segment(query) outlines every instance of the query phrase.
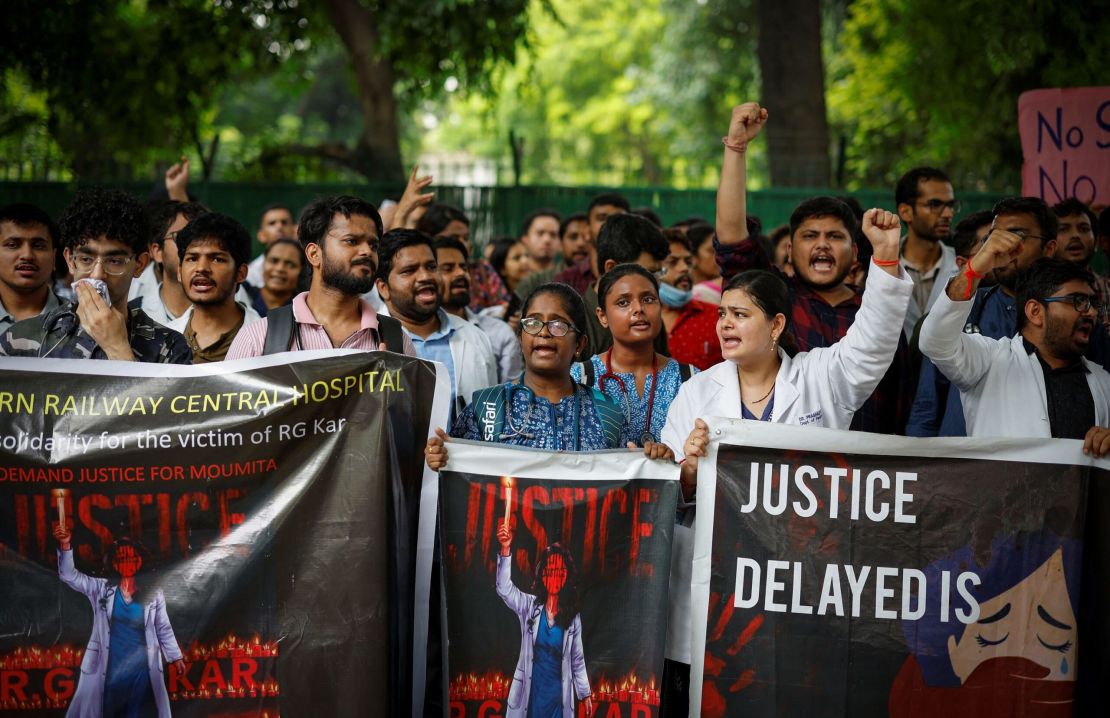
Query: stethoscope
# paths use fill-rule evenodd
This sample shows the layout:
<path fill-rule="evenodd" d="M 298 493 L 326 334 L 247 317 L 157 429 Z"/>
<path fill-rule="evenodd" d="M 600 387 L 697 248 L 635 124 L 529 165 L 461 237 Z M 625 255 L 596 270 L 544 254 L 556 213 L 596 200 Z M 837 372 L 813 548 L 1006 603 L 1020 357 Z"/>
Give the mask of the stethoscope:
<path fill-rule="evenodd" d="M 625 407 L 627 424 L 631 426 L 631 408 L 627 386 L 621 377 L 611 370 L 611 359 L 612 347 L 606 354 L 604 362 L 606 371 L 598 378 L 598 385 L 603 391 L 606 380 L 614 380 L 620 385 Z M 651 381 L 651 389 L 649 394 L 645 430 L 640 437 L 640 445 L 644 446 L 649 442 L 655 442 L 654 436 L 651 432 L 651 421 L 653 413 L 653 408 L 657 385 L 657 357 L 653 354 Z"/>
<path fill-rule="evenodd" d="M 527 440 L 532 440 L 536 438 L 535 434 L 525 431 L 527 427 L 535 405 L 535 393 L 524 382 L 524 376 L 523 371 L 515 382 L 509 382 L 504 386 L 505 400 L 505 426 L 507 430 L 499 435 L 499 441 L 520 437 Z M 512 393 L 518 389 L 522 389 L 529 393 L 529 401 L 522 428 L 514 427 L 512 420 Z M 581 386 L 573 382 L 575 395 L 574 424 L 574 438 L 573 451 L 580 451 Z M 558 444 L 558 435 L 556 431 L 556 444 Z"/>

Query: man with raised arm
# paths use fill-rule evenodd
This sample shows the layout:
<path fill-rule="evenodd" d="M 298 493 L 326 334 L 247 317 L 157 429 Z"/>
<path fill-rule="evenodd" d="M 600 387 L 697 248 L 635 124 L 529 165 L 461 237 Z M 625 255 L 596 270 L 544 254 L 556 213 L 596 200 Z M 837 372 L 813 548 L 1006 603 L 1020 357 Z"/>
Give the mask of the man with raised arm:
<path fill-rule="evenodd" d="M 846 282 L 858 252 L 853 237 L 857 234 L 858 220 L 847 204 L 833 197 L 814 197 L 800 204 L 791 215 L 791 261 L 795 272 L 793 276 L 782 275 L 792 293 L 791 329 L 787 337 L 797 351 L 831 346 L 844 337 L 860 309 L 862 289 Z M 746 155 L 748 144 L 758 136 L 767 121 L 769 112 L 752 101 L 733 108 L 728 134 L 722 141 L 725 146 L 717 203 L 715 250 L 724 281 L 747 269 L 775 270 L 757 235 L 758 225 L 746 213 Z M 914 380 L 907 344 L 903 335 L 891 366 L 868 401 L 856 412 L 850 429 L 882 433 L 902 433 L 912 400 Z"/>
<path fill-rule="evenodd" d="M 960 390 L 968 434 L 973 437 L 1052 437 L 1084 440 L 1084 452 L 1102 456 L 1110 447 L 1110 373 L 1083 357 L 1097 321 L 1098 300 L 1084 268 L 1063 260 L 1044 258 L 1034 263 L 1017 287 L 1017 332 L 1012 338 L 994 339 L 964 331 L 976 287 L 987 274 L 1011 264 L 1032 237 L 1030 229 L 997 221 L 983 246 L 960 273 L 952 279 L 921 327 L 920 348 Z"/>

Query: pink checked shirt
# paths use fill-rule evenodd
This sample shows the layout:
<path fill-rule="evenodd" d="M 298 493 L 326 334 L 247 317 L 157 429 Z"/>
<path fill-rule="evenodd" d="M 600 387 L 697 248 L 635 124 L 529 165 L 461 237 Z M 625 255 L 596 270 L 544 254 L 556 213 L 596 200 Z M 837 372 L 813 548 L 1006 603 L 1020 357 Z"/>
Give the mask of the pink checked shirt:
<path fill-rule="evenodd" d="M 335 348 L 324 327 L 316 320 L 307 303 L 308 291 L 295 296 L 292 304 L 295 323 L 295 334 L 291 349 L 318 350 Z M 261 319 L 242 328 L 231 345 L 225 360 L 262 356 L 265 345 L 268 324 L 266 319 Z M 338 348 L 372 351 L 378 350 L 381 342 L 379 337 L 377 315 L 369 303 L 360 299 L 361 313 L 361 328 L 345 339 Z M 406 334 L 400 353 L 416 358 L 414 346 Z M 399 348 L 389 347 L 390 352 Z"/>

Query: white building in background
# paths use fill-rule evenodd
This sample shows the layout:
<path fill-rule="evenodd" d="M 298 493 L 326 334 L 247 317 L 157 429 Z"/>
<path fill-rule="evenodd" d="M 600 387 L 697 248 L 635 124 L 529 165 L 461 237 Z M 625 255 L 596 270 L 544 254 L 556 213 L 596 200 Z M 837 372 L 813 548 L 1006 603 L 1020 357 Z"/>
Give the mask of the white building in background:
<path fill-rule="evenodd" d="M 436 185 L 470 187 L 488 187 L 498 185 L 498 170 L 497 163 L 494 159 L 476 157 L 466 152 L 455 152 L 451 153 L 426 153 L 419 156 L 420 173 L 434 176 Z"/>

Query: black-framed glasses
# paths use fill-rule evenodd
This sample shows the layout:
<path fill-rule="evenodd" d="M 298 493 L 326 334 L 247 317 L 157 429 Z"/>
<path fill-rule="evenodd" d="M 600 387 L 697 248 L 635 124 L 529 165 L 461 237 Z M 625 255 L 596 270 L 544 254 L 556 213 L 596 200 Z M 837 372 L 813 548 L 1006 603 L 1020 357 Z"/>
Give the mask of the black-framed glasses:
<path fill-rule="evenodd" d="M 124 275 L 135 255 L 119 256 L 121 255 L 99 256 L 81 253 L 76 253 L 71 258 L 76 269 L 84 273 L 91 273 L 99 262 L 107 274 L 115 276 Z"/>
<path fill-rule="evenodd" d="M 951 210 L 955 214 L 960 212 L 961 206 L 960 202 L 955 200 L 949 201 L 944 201 L 937 199 L 932 199 L 918 204 L 932 212 L 939 212 L 946 209 Z"/>
<path fill-rule="evenodd" d="M 567 322 L 559 319 L 544 321 L 534 317 L 526 317 L 521 320 L 521 327 L 523 331 L 531 335 L 540 335 L 545 325 L 552 337 L 559 338 L 565 336 L 571 331 L 578 332 L 578 330 Z"/>
<path fill-rule="evenodd" d="M 1019 237 L 1023 242 L 1030 239 L 1036 239 L 1044 241 L 1046 237 L 1039 235 L 1032 234 L 1028 230 L 1020 229 L 1012 229 L 1008 230 L 1004 230 Z"/>
<path fill-rule="evenodd" d="M 1049 297 L 1040 299 L 1041 302 L 1047 304 L 1057 302 L 1069 302 L 1078 313 L 1085 313 L 1093 308 L 1097 312 L 1101 311 L 1103 305 L 1095 295 L 1082 293 L 1073 293 L 1058 297 Z"/>

